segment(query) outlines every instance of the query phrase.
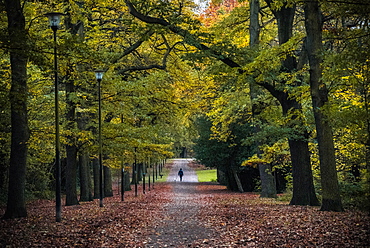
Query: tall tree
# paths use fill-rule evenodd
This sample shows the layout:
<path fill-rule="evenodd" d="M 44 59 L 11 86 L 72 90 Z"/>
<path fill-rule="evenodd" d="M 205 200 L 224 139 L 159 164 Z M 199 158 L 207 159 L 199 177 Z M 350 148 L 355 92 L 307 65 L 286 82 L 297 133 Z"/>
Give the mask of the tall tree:
<path fill-rule="evenodd" d="M 66 95 L 67 111 L 66 116 L 67 124 L 67 128 L 69 131 L 67 137 L 68 142 L 66 145 L 66 206 L 75 205 L 79 204 L 77 196 L 77 146 L 75 138 L 72 132 L 75 128 L 74 127 L 76 123 L 75 114 L 76 105 L 74 99 L 73 99 L 75 91 L 74 79 L 69 79 L 66 83 Z"/>
<path fill-rule="evenodd" d="M 7 209 L 3 218 L 14 218 L 27 216 L 25 204 L 25 185 L 27 158 L 27 144 L 29 136 L 27 109 L 27 68 L 28 56 L 27 52 L 28 42 L 28 37 L 25 25 L 25 19 L 20 0 L 4 0 L 8 21 L 8 38 L 10 50 L 11 76 L 11 87 L 9 97 L 11 108 L 11 126 L 12 130 L 11 141 L 11 148 L 9 174 L 9 181 L 8 194 Z"/>
<path fill-rule="evenodd" d="M 260 174 L 261 184 L 261 197 L 267 197 L 272 198 L 276 197 L 276 186 L 275 179 L 272 172 L 272 168 L 270 164 L 266 163 L 259 163 L 258 166 Z M 259 0 L 251 0 L 250 3 L 250 25 L 249 29 L 250 39 L 250 46 L 252 49 L 256 49 L 259 42 L 260 31 L 259 16 L 260 4 Z M 256 83 L 253 78 L 251 78 L 249 84 L 251 101 L 252 105 L 252 114 L 253 118 L 256 118 L 258 110 L 261 106 L 256 106 L 258 103 L 258 89 Z M 260 142 L 256 140 L 257 154 L 260 158 L 261 155 Z M 259 123 L 255 122 L 254 127 L 256 133 L 260 131 Z"/>
<path fill-rule="evenodd" d="M 310 154 L 308 146 L 308 135 L 307 131 L 300 132 L 299 130 L 294 130 L 294 127 L 301 126 L 299 114 L 293 114 L 293 119 L 291 122 L 292 134 L 289 140 L 290 149 L 293 166 L 293 173 L 295 177 L 294 183 L 293 196 L 291 204 L 296 205 L 318 205 L 319 203 L 314 190 L 310 159 Z M 284 82 L 280 82 L 277 86 L 264 82 L 257 83 L 267 90 L 281 103 L 284 116 L 295 112 L 301 113 L 301 106 L 297 100 L 292 97 L 284 87 Z M 292 36 L 293 22 L 295 11 L 295 7 L 284 5 L 281 9 L 274 12 L 278 23 L 278 33 L 279 43 L 283 44 L 289 41 Z M 232 68 L 241 67 L 237 62 L 225 56 L 221 56 L 220 52 L 216 51 L 201 43 L 195 38 L 189 39 L 190 34 L 187 31 L 175 26 L 171 26 L 170 30 L 184 37 L 187 43 L 196 47 L 201 50 L 206 51 L 214 57 L 220 60 Z M 256 24 L 259 6 L 252 0 L 251 9 L 250 42 L 256 42 L 259 29 L 258 22 Z M 143 15 L 139 13 L 129 1 L 125 1 L 129 7 L 131 14 L 143 21 L 149 23 L 156 23 L 165 26 L 170 26 L 169 22 L 163 19 Z M 282 63 L 281 70 L 283 73 L 292 72 L 297 69 L 297 62 L 293 56 L 288 55 Z M 262 168 L 261 173 L 267 170 Z M 265 1 L 270 4 L 273 1 Z M 253 88 L 251 94 L 256 91 Z M 244 73 L 243 69 L 238 72 Z M 270 182 L 265 185 L 271 185 Z M 265 179 L 271 178 L 267 176 Z"/>
<path fill-rule="evenodd" d="M 322 190 L 322 203 L 321 210 L 328 211 L 341 211 L 343 210 L 339 188 L 336 167 L 335 152 L 334 148 L 333 135 L 328 116 L 325 113 L 323 109 L 324 105 L 328 103 L 328 90 L 325 84 L 322 80 L 322 70 L 321 66 L 322 60 L 321 54 L 323 50 L 322 37 L 322 29 L 323 27 L 322 14 L 317 0 L 312 0 L 308 1 L 305 1 L 304 7 L 306 32 L 307 36 L 307 48 L 310 70 L 310 84 L 312 104 L 315 120 L 319 152 Z"/>
<path fill-rule="evenodd" d="M 290 202 L 291 205 L 319 205 L 314 188 L 308 141 L 309 134 L 305 127 L 301 117 L 302 115 L 302 106 L 294 96 L 292 96 L 286 88 L 289 83 L 283 80 L 279 83 L 285 88 L 281 89 L 281 85 L 275 86 L 263 83 L 262 85 L 280 102 L 284 116 L 291 115 L 291 119 L 287 125 L 292 130 L 292 134 L 288 138 L 289 145 L 292 163 L 293 185 L 293 196 Z M 272 8 L 273 0 L 265 0 L 272 11 L 277 21 L 278 29 L 278 36 L 279 44 L 282 45 L 290 40 L 293 35 L 293 23 L 296 9 L 295 5 L 289 7 L 286 3 L 278 9 Z M 280 73 L 294 73 L 294 71 L 300 70 L 298 63 L 293 55 L 288 54 L 282 62 Z M 290 83 L 288 87 L 297 87 L 301 86 L 301 82 L 295 82 L 294 84 Z M 306 54 L 303 50 L 302 57 Z"/>
<path fill-rule="evenodd" d="M 68 135 L 67 133 L 66 156 L 66 205 L 79 205 L 77 194 L 77 167 L 78 165 L 77 160 L 78 146 L 77 148 L 76 133 L 72 131 L 76 129 L 77 124 L 76 115 L 76 90 L 74 74 L 74 68 L 76 67 L 73 60 L 70 60 L 67 64 L 68 68 L 66 77 L 66 101 L 67 107 L 66 116 Z M 78 39 L 76 38 L 77 34 L 83 34 L 83 27 L 82 22 L 78 22 L 75 24 L 73 24 L 70 17 L 68 16 L 65 21 L 67 28 L 76 40 L 81 41 L 83 40 L 83 35 Z"/>
<path fill-rule="evenodd" d="M 80 188 L 80 201 L 92 201 L 93 199 L 91 181 L 91 168 L 90 164 L 92 164 L 92 161 L 90 161 L 89 153 L 85 144 L 83 144 L 80 150 L 79 163 Z M 78 127 L 80 131 L 87 131 L 87 124 L 90 119 L 91 114 L 86 113 L 82 111 L 77 113 L 77 117 Z"/>

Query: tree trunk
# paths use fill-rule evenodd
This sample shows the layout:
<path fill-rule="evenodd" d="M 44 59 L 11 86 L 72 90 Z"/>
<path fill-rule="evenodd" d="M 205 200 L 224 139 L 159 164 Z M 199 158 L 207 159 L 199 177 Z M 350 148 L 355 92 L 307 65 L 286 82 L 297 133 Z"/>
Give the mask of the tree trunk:
<path fill-rule="evenodd" d="M 227 181 L 226 176 L 224 171 L 217 167 L 217 182 L 221 184 L 222 185 L 227 185 Z"/>
<path fill-rule="evenodd" d="M 99 199 L 100 197 L 100 166 L 99 161 L 96 157 L 92 162 L 93 166 L 93 173 L 94 191 L 94 199 Z"/>
<path fill-rule="evenodd" d="M 238 191 L 238 187 L 236 182 L 235 179 L 234 174 L 231 168 L 232 167 L 226 167 L 224 173 L 226 181 L 226 185 L 229 190 L 234 191 Z"/>
<path fill-rule="evenodd" d="M 292 164 L 293 188 L 293 196 L 289 205 L 303 205 L 318 206 L 319 204 L 314 188 L 313 179 L 308 142 L 308 136 L 307 130 L 298 130 L 305 126 L 299 116 L 301 112 L 301 105 L 294 99 L 290 99 L 289 95 L 286 92 L 270 89 L 270 93 L 278 99 L 282 106 L 284 117 L 292 110 L 298 112 L 297 114 L 292 114 L 290 122 L 286 125 L 291 128 L 292 134 L 288 141 Z M 300 137 L 298 138 L 292 138 L 294 137 Z"/>
<path fill-rule="evenodd" d="M 137 166 L 137 178 L 138 182 L 141 182 L 143 179 L 143 163 L 138 163 Z"/>
<path fill-rule="evenodd" d="M 127 191 L 131 191 L 130 175 L 129 171 L 125 171 L 124 174 L 124 190 Z"/>
<path fill-rule="evenodd" d="M 291 128 L 294 133 L 292 133 L 292 137 L 300 137 L 298 138 L 288 138 L 292 164 L 293 186 L 293 196 L 290 202 L 290 205 L 306 205 L 317 206 L 319 203 L 314 188 L 310 157 L 310 153 L 308 145 L 308 135 L 307 130 L 297 131 L 305 126 L 299 116 L 302 111 L 302 107 L 300 103 L 289 95 L 287 92 L 279 90 L 275 87 L 267 88 L 272 95 L 280 102 L 285 117 L 290 111 L 294 111 L 289 124 L 287 126 Z M 284 6 L 277 10 L 273 11 L 278 23 L 278 34 L 279 44 L 281 45 L 289 41 L 292 36 L 293 26 L 293 22 L 295 14 L 295 6 L 288 7 Z M 291 72 L 297 70 L 298 65 L 295 58 L 292 56 L 288 56 L 283 62 L 281 70 L 285 72 Z M 272 0 L 266 0 L 267 4 L 271 6 Z M 297 82 L 298 87 L 300 83 Z"/>
<path fill-rule="evenodd" d="M 66 152 L 67 156 L 66 161 L 66 169 L 65 173 L 66 187 L 66 206 L 74 205 L 78 205 L 79 204 L 77 194 L 77 149 L 73 144 L 72 146 L 68 145 L 66 147 Z"/>
<path fill-rule="evenodd" d="M 259 41 L 260 27 L 258 18 L 259 14 L 260 7 L 259 0 L 252 0 L 250 3 L 250 27 L 249 31 L 250 35 L 250 46 L 253 47 L 257 45 Z M 263 169 L 259 169 L 260 176 L 261 182 L 261 197 L 276 197 L 276 187 L 275 182 L 273 177 L 269 176 L 267 170 Z M 251 79 L 250 86 L 250 96 L 252 104 L 252 113 L 253 119 L 258 115 L 260 106 L 258 106 L 258 102 L 255 101 L 258 99 L 258 90 L 253 79 Z M 262 153 L 259 148 L 260 142 L 256 141 L 257 153 L 259 157 Z M 254 132 L 256 133 L 260 131 L 260 127 L 255 123 Z M 271 185 L 275 185 L 275 190 L 273 193 L 274 188 Z M 263 165 L 258 167 L 264 167 Z"/>
<path fill-rule="evenodd" d="M 107 197 L 111 197 L 113 196 L 112 183 L 111 169 L 109 167 L 105 166 L 103 166 L 104 172 L 104 196 Z"/>
<path fill-rule="evenodd" d="M 262 163 L 258 165 L 259 170 L 261 179 L 261 197 L 271 198 L 275 198 L 277 197 L 276 192 L 276 184 L 274 176 L 272 172 L 272 169 L 270 164 L 264 163 Z"/>
<path fill-rule="evenodd" d="M 6 151 L 0 150 L 0 189 L 3 193 L 4 192 L 6 188 L 7 174 L 9 161 L 8 158 L 8 152 Z M 3 146 L 3 144 L 0 145 Z"/>
<path fill-rule="evenodd" d="M 77 149 L 75 139 L 72 133 L 71 135 L 67 135 L 66 156 L 67 156 L 66 161 L 66 206 L 74 205 L 79 205 L 77 194 Z M 67 112 L 66 116 L 67 124 L 67 130 L 73 130 L 76 122 L 75 117 L 75 111 L 76 107 L 74 102 L 70 97 L 75 93 L 74 80 L 69 80 L 66 84 L 66 94 Z"/>
<path fill-rule="evenodd" d="M 26 217 L 27 213 L 25 203 L 25 184 L 26 176 L 27 154 L 28 150 L 27 145 L 29 135 L 27 109 L 27 63 L 28 59 L 27 48 L 27 32 L 25 28 L 25 20 L 21 4 L 19 0 L 6 0 L 4 1 L 8 19 L 8 32 L 10 44 L 11 83 L 9 98 L 11 106 L 11 128 L 12 126 L 9 177 L 8 197 L 6 213 L 3 217 L 5 219 L 22 217 Z"/>
<path fill-rule="evenodd" d="M 234 178 L 235 181 L 239 192 L 242 193 L 244 193 L 244 189 L 243 188 L 239 177 L 237 172 L 236 168 L 232 168 L 232 171 Z"/>
<path fill-rule="evenodd" d="M 260 7 L 259 0 L 251 0 L 250 3 L 250 25 L 249 29 L 250 39 L 250 45 L 251 47 L 258 44 L 259 42 L 260 33 L 259 16 Z"/>
<path fill-rule="evenodd" d="M 319 4 L 317 0 L 310 1 L 306 1 L 304 7 L 306 32 L 307 36 L 307 51 L 310 69 L 310 81 L 311 95 L 316 128 L 319 152 L 322 190 L 322 203 L 321 210 L 326 211 L 343 211 L 338 182 L 336 167 L 335 154 L 332 130 L 329 124 L 329 119 L 322 110 L 322 108 L 328 100 L 328 91 L 325 84 L 321 81 L 322 73 L 321 64 L 322 62 L 321 53 L 323 49 L 322 42 L 322 16 L 319 8 Z"/>
<path fill-rule="evenodd" d="M 137 175 L 136 177 L 137 171 L 136 164 L 134 163 L 132 163 L 132 169 L 131 180 L 131 184 L 133 184 L 137 183 Z"/>
<path fill-rule="evenodd" d="M 291 156 L 292 164 L 293 188 L 293 195 L 289 205 L 299 205 L 306 206 L 304 205 L 315 206 L 319 206 L 320 204 L 315 192 L 312 172 L 310 160 L 310 153 L 307 140 L 297 140 L 289 139 L 289 144 Z"/>
<path fill-rule="evenodd" d="M 79 165 L 80 172 L 79 170 L 80 180 L 80 201 L 92 201 L 93 199 L 92 191 L 91 178 L 91 165 L 90 167 L 91 162 L 89 156 L 89 154 L 84 145 L 80 149 Z M 88 123 L 90 115 L 86 113 L 83 111 L 79 112 L 77 112 L 77 121 L 78 129 L 82 131 L 86 131 L 87 130 L 86 125 Z"/>
<path fill-rule="evenodd" d="M 83 151 L 81 155 L 79 157 L 80 185 L 80 201 L 92 201 L 93 197 L 91 192 L 90 167 L 90 163 L 89 154 L 85 151 Z"/>

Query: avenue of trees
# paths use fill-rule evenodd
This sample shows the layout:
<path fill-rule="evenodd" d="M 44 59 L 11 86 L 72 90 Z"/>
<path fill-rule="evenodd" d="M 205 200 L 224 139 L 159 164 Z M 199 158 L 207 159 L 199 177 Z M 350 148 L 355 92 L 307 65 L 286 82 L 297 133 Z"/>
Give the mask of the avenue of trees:
<path fill-rule="evenodd" d="M 231 190 L 250 191 L 260 187 L 261 197 L 276 197 L 277 192 L 288 189 L 292 192 L 291 205 L 321 205 L 321 210 L 342 211 L 344 206 L 370 207 L 370 115 L 369 111 L 370 81 L 370 4 L 360 0 L 333 1 L 329 0 L 316 0 L 300 1 L 288 0 L 210 1 L 206 9 L 199 9 L 194 2 L 186 0 L 136 0 L 36 1 L 2 0 L 0 4 L 0 79 L 0 178 L 1 200 L 8 203 L 4 218 L 27 217 L 26 199 L 33 197 L 51 197 L 54 191 L 55 179 L 53 44 L 52 31 L 44 14 L 53 11 L 64 13 L 57 40 L 60 90 L 62 182 L 67 205 L 75 205 L 99 196 L 97 177 L 98 156 L 97 117 L 98 109 L 97 84 L 94 75 L 94 69 L 106 69 L 102 82 L 102 109 L 103 157 L 105 185 L 109 186 L 110 169 L 129 168 L 135 161 L 153 168 L 166 158 L 179 155 L 182 150 L 194 148 L 195 157 L 207 166 L 216 167 L 224 182 Z M 110 195 L 108 186 L 104 194 Z"/>

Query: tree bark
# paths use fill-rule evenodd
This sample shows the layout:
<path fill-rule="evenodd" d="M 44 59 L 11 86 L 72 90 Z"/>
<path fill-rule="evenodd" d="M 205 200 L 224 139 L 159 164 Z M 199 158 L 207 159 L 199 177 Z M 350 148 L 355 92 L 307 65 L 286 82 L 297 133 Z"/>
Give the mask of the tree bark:
<path fill-rule="evenodd" d="M 124 190 L 127 191 L 131 191 L 130 175 L 129 171 L 125 171 L 124 174 Z"/>
<path fill-rule="evenodd" d="M 80 148 L 79 164 L 80 188 L 80 201 L 91 201 L 93 200 L 91 180 L 91 163 L 88 152 L 84 145 Z M 77 112 L 77 123 L 78 129 L 82 131 L 86 131 L 87 130 L 86 126 L 89 120 L 90 115 L 82 111 L 81 112 Z"/>
<path fill-rule="evenodd" d="M 238 191 L 238 186 L 235 179 L 234 174 L 231 168 L 231 167 L 228 166 L 220 170 L 222 170 L 224 169 L 224 175 L 225 183 L 228 189 L 232 191 Z"/>
<path fill-rule="evenodd" d="M 298 205 L 307 206 L 305 205 L 314 206 L 319 206 L 320 204 L 315 192 L 312 172 L 310 160 L 310 153 L 307 140 L 302 140 L 288 139 L 290 149 L 292 164 L 293 188 L 293 195 L 289 205 Z"/>
<path fill-rule="evenodd" d="M 27 154 L 28 150 L 27 145 L 29 134 L 27 108 L 27 66 L 28 56 L 27 52 L 28 40 L 27 32 L 25 28 L 25 19 L 21 5 L 20 0 L 4 0 L 8 21 L 8 30 L 10 49 L 11 79 L 11 87 L 9 97 L 11 108 L 11 125 L 12 129 L 11 140 L 11 149 L 10 158 L 9 177 L 8 198 L 6 211 L 3 217 L 5 219 L 23 217 L 27 217 L 27 212 L 25 204 L 25 184 L 26 176 Z"/>
<path fill-rule="evenodd" d="M 65 176 L 66 184 L 66 206 L 74 205 L 78 205 L 79 204 L 77 194 L 77 150 L 76 146 L 72 145 L 67 145 L 66 148 L 66 155 L 67 153 L 66 164 Z"/>
<path fill-rule="evenodd" d="M 250 3 L 250 25 L 249 29 L 250 39 L 250 46 L 252 47 L 258 44 L 259 44 L 260 33 L 259 16 L 260 7 L 259 0 L 251 0 Z"/>
<path fill-rule="evenodd" d="M 328 102 L 328 91 L 326 85 L 321 81 L 322 75 L 321 63 L 322 63 L 321 53 L 323 49 L 322 40 L 322 16 L 319 8 L 319 4 L 317 0 L 305 1 L 304 11 L 305 15 L 305 23 L 307 38 L 307 51 L 310 69 L 310 83 L 312 103 L 316 127 L 319 152 L 322 190 L 322 203 L 321 210 L 326 211 L 343 211 L 338 182 L 336 167 L 335 154 L 332 130 L 329 123 L 329 119 L 322 110 L 323 106 Z"/>
<path fill-rule="evenodd" d="M 80 187 L 80 201 L 92 201 L 93 197 L 91 191 L 91 187 L 90 166 L 90 162 L 89 155 L 87 151 L 82 151 L 82 153 L 79 157 L 79 161 Z"/>
<path fill-rule="evenodd" d="M 142 181 L 143 179 L 143 163 L 137 163 L 137 177 L 138 183 Z"/>
<path fill-rule="evenodd" d="M 105 166 L 103 167 L 104 171 L 104 196 L 107 197 L 111 197 L 113 196 L 112 181 L 111 169 L 109 167 Z"/>
<path fill-rule="evenodd" d="M 67 135 L 66 156 L 67 156 L 66 161 L 66 206 L 74 205 L 79 205 L 77 194 L 77 149 L 75 139 L 72 133 L 71 135 Z M 67 130 L 73 130 L 76 122 L 75 115 L 75 111 L 76 107 L 74 101 L 70 98 L 75 92 L 74 81 L 69 79 L 66 85 L 66 94 L 67 112 L 66 116 L 67 124 Z"/>
<path fill-rule="evenodd" d="M 217 181 L 218 183 L 223 185 L 227 185 L 226 174 L 224 171 L 217 167 Z"/>
<path fill-rule="evenodd" d="M 240 179 L 238 175 L 237 170 L 236 168 L 233 168 L 231 169 L 234 177 L 234 179 L 238 188 L 238 190 L 240 193 L 244 193 L 244 190 L 241 183 Z"/>
<path fill-rule="evenodd" d="M 93 198 L 95 199 L 99 199 L 100 197 L 100 168 L 99 161 L 96 157 L 92 162 L 93 168 L 93 172 L 94 196 Z"/>
<path fill-rule="evenodd" d="M 137 183 L 137 178 L 136 173 L 137 175 L 137 169 L 135 163 L 132 163 L 132 167 L 131 165 L 132 169 L 131 180 L 131 184 L 133 184 Z"/>
<path fill-rule="evenodd" d="M 277 197 L 276 192 L 276 184 L 274 176 L 272 172 L 272 169 L 270 164 L 265 163 L 257 165 L 259 169 L 261 180 L 261 197 L 271 198 L 275 198 Z"/>

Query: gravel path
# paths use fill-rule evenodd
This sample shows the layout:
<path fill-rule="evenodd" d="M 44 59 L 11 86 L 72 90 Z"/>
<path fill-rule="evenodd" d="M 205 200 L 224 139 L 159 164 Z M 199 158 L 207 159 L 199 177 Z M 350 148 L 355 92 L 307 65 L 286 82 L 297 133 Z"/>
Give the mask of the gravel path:
<path fill-rule="evenodd" d="M 190 160 L 186 159 L 176 159 L 168 177 L 168 182 L 172 182 L 173 186 L 173 196 L 170 203 L 165 206 L 165 218 L 161 221 L 155 229 L 148 242 L 146 247 L 197 247 L 198 244 L 211 237 L 212 231 L 204 227 L 197 217 L 198 212 L 202 206 L 201 201 L 199 201 L 197 191 L 197 185 L 198 179 L 196 173 L 187 165 Z M 182 168 L 184 172 L 183 180 L 181 183 L 177 174 L 180 168 Z"/>
<path fill-rule="evenodd" d="M 179 182 L 179 178 L 178 173 L 179 169 L 182 168 L 184 172 L 183 181 L 181 182 L 198 182 L 198 178 L 194 170 L 188 166 L 188 163 L 193 160 L 189 159 L 175 159 L 171 170 L 167 180 L 169 182 Z"/>

